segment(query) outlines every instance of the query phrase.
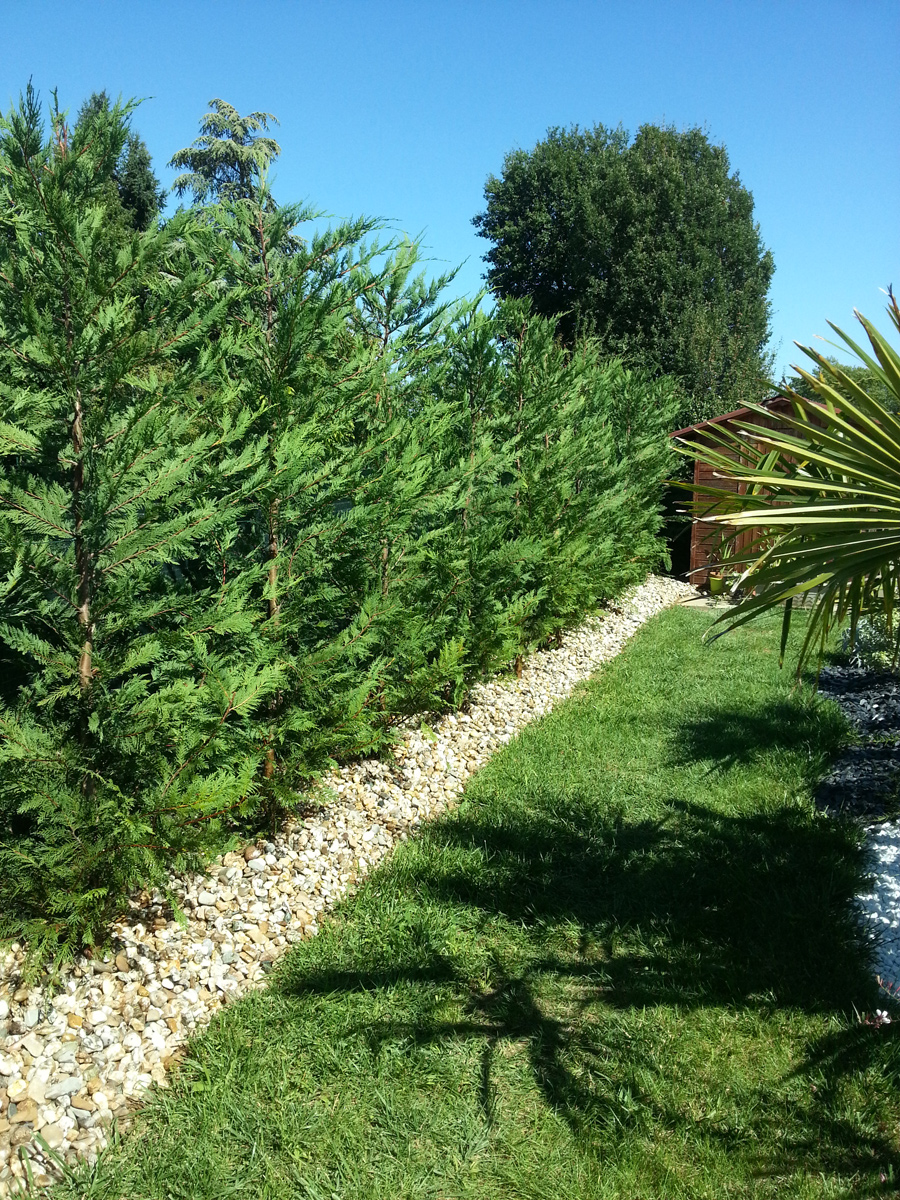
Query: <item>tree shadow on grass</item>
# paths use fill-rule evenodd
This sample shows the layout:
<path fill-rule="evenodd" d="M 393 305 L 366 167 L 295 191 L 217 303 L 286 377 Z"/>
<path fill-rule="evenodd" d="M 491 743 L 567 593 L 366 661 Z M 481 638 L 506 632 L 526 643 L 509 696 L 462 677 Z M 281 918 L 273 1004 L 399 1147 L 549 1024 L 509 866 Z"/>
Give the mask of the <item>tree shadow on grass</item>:
<path fill-rule="evenodd" d="M 847 743 L 849 732 L 848 723 L 841 713 L 808 692 L 801 692 L 791 698 L 775 702 L 764 708 L 743 706 L 723 707 L 714 706 L 679 724 L 671 740 L 671 761 L 673 766 L 685 766 L 695 763 L 708 763 L 720 770 L 749 765 L 774 752 L 807 749 L 814 752 L 809 757 L 810 776 L 807 781 L 811 787 L 815 785 L 818 770 L 824 759 L 838 752 Z"/>
<path fill-rule="evenodd" d="M 279 974 L 279 987 L 287 996 L 412 987 L 455 992 L 465 1015 L 447 1020 L 423 993 L 414 1010 L 360 1029 L 374 1053 L 400 1039 L 420 1045 L 462 1038 L 483 1040 L 480 1103 L 490 1124 L 493 1056 L 499 1043 L 522 1043 L 542 1096 L 589 1147 L 599 1138 L 664 1128 L 748 1154 L 748 1142 L 770 1147 L 753 1168 L 760 1177 L 808 1171 L 855 1179 L 854 1195 L 888 1194 L 873 1169 L 900 1171 L 895 1130 L 861 1126 L 837 1101 L 847 1080 L 873 1064 L 886 1044 L 865 1028 L 813 1043 L 778 1095 L 760 1093 L 747 1104 L 753 1116 L 702 1124 L 669 1100 L 653 1033 L 628 1019 L 661 1004 L 685 1013 L 714 1007 L 734 1012 L 848 1015 L 855 1004 L 874 1004 L 873 985 L 852 908 L 861 877 L 860 849 L 850 828 L 789 806 L 764 813 L 724 815 L 672 793 L 655 819 L 629 820 L 625 812 L 564 786 L 535 783 L 481 805 L 476 801 L 429 827 L 398 868 L 377 882 L 386 923 L 398 895 L 416 898 L 393 938 L 359 938 L 349 959 L 345 939 L 334 959 L 304 952 L 289 960 Z M 791 705 L 753 714 L 711 713 L 672 734 L 681 763 L 717 758 L 723 768 L 807 740 L 813 764 L 823 741 L 822 726 Z M 802 1087 L 802 1115 L 788 1082 L 805 1076 L 826 1081 L 823 1095 Z M 462 925 L 469 936 L 468 950 L 455 950 L 447 932 Z"/>

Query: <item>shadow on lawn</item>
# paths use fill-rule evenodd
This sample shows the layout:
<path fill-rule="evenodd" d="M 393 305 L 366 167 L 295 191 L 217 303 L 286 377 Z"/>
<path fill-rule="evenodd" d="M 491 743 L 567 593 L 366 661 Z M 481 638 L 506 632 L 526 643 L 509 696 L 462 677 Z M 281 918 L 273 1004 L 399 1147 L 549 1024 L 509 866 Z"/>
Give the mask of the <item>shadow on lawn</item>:
<path fill-rule="evenodd" d="M 730 708 L 711 708 L 704 714 L 683 722 L 672 739 L 671 759 L 674 766 L 684 766 L 696 762 L 710 762 L 720 769 L 726 770 L 739 765 L 749 765 L 775 750 L 795 751 L 803 747 L 816 751 L 809 760 L 810 776 L 807 782 L 814 788 L 823 759 L 835 754 L 845 745 L 849 735 L 848 723 L 835 705 L 826 704 L 810 693 L 800 693 L 790 699 L 775 702 L 763 711 L 737 706 Z"/>
<path fill-rule="evenodd" d="M 602 1130 L 680 1130 L 746 1154 L 748 1142 L 779 1146 L 778 1161 L 758 1163 L 760 1176 L 795 1170 L 861 1177 L 854 1195 L 884 1194 L 873 1167 L 900 1169 L 894 1131 L 864 1135 L 836 1101 L 845 1079 L 872 1063 L 894 1031 L 860 1027 L 813 1046 L 796 1073 L 820 1081 L 804 1105 L 762 1093 L 747 1104 L 754 1116 L 703 1124 L 664 1102 L 665 1087 L 648 1089 L 646 1080 L 662 1071 L 651 1029 L 623 1018 L 661 1004 L 684 1010 L 712 1007 L 847 1015 L 854 1005 L 875 1000 L 850 905 L 860 879 L 859 851 L 850 828 L 789 807 L 765 814 L 724 816 L 673 794 L 660 819 L 628 822 L 623 811 L 603 810 L 594 798 L 531 783 L 507 803 L 472 804 L 426 830 L 401 874 L 385 876 L 377 886 L 389 911 L 391 898 L 417 896 L 406 930 L 387 948 L 376 938 L 360 940 L 348 966 L 346 941 L 334 965 L 301 954 L 288 960 L 279 978 L 283 994 L 334 993 L 419 984 L 431 995 L 449 985 L 464 1001 L 465 1019 L 446 1022 L 424 994 L 415 1011 L 361 1030 L 374 1050 L 402 1038 L 422 1044 L 450 1038 L 483 1038 L 481 1102 L 488 1124 L 492 1119 L 491 1065 L 499 1043 L 523 1043 L 536 1081 L 547 1100 L 589 1144 Z M 723 770 L 775 745 L 822 742 L 821 724 L 798 725 L 803 711 L 789 704 L 766 715 L 723 713 L 717 729 L 715 713 L 672 736 L 683 761 L 718 759 Z M 465 954 L 449 949 L 440 913 L 462 920 L 475 944 L 494 947 L 489 966 L 474 975 Z"/>

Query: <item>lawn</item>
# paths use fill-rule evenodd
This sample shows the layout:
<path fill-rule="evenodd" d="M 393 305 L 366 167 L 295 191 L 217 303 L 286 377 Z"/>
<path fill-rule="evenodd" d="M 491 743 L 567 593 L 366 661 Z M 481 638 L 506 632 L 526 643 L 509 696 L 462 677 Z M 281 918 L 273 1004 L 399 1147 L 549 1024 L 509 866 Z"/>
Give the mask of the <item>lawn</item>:
<path fill-rule="evenodd" d="M 876 1029 L 856 1017 L 879 1004 L 850 908 L 863 873 L 858 833 L 814 811 L 810 791 L 845 734 L 841 717 L 777 667 L 777 622 L 763 622 L 705 646 L 706 613 L 677 608 L 661 615 L 567 704 L 525 732 L 473 779 L 460 808 L 403 846 L 315 938 L 296 948 L 273 975 L 270 987 L 230 1007 L 197 1042 L 170 1090 L 158 1092 L 130 1133 L 55 1194 L 60 1197 L 222 1200 L 226 1197 L 316 1200 L 616 1200 L 897 1195 L 900 1182 L 897 1024 Z"/>

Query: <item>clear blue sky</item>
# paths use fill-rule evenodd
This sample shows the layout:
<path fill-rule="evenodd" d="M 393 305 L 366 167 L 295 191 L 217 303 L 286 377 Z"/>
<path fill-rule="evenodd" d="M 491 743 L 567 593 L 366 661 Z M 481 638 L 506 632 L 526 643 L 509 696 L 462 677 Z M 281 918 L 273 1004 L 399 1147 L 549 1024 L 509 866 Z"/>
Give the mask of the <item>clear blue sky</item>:
<path fill-rule="evenodd" d="M 623 125 L 632 132 L 643 122 L 705 127 L 712 140 L 726 144 L 732 164 L 753 194 L 764 241 L 775 256 L 773 340 L 779 370 L 800 357 L 792 341 L 811 342 L 832 320 L 850 330 L 854 306 L 886 328 L 881 287 L 900 283 L 900 115 L 896 85 L 900 54 L 900 2 L 893 0 L 558 0 L 394 0 L 379 4 L 357 0 L 147 0 L 139 5 L 120 0 L 5 0 L 0 55 L 0 101 L 5 109 L 31 77 L 44 98 L 57 86 L 61 104 L 73 112 L 92 90 L 148 98 L 134 118 L 164 185 L 174 177 L 165 165 L 173 152 L 193 141 L 210 99 L 220 96 L 242 111 L 265 110 L 278 115 L 281 150 L 273 191 L 281 201 L 307 200 L 339 218 L 363 213 L 388 218 L 396 229 L 424 236 L 438 269 L 465 261 L 452 289 L 470 295 L 481 287 L 485 243 L 475 235 L 470 218 L 483 208 L 483 183 L 513 147 L 531 148 L 551 125 Z"/>

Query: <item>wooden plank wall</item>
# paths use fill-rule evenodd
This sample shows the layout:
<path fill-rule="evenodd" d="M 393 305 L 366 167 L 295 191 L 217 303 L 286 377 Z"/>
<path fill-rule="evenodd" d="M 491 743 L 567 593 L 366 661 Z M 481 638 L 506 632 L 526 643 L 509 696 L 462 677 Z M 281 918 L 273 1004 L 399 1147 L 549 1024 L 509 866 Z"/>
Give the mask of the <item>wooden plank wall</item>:
<path fill-rule="evenodd" d="M 729 527 L 697 519 L 692 528 L 690 563 L 690 581 L 700 588 L 708 584 L 709 567 L 718 557 L 722 540 L 733 530 Z M 737 492 L 742 486 L 735 480 L 716 475 L 713 467 L 695 460 L 694 469 L 694 483 L 699 486 L 711 486 L 723 490 Z M 747 416 L 754 424 L 773 429 L 786 429 L 778 410 L 790 412 L 790 402 L 782 398 L 773 408 L 772 415 L 766 419 L 754 413 Z M 748 544 L 758 531 L 754 529 L 745 532 L 739 540 L 738 547 Z M 731 422 L 716 422 L 717 429 L 737 432 L 737 427 Z M 704 440 L 702 428 L 698 428 L 696 440 Z M 718 449 L 724 453 L 729 453 L 718 444 Z M 695 500 L 700 498 L 695 494 Z"/>

